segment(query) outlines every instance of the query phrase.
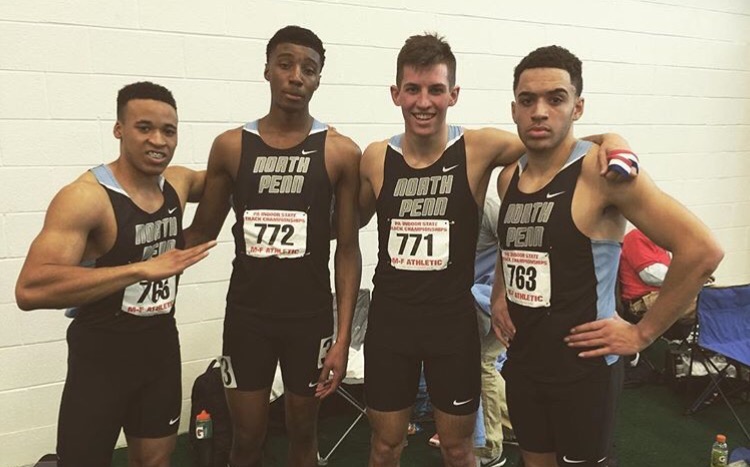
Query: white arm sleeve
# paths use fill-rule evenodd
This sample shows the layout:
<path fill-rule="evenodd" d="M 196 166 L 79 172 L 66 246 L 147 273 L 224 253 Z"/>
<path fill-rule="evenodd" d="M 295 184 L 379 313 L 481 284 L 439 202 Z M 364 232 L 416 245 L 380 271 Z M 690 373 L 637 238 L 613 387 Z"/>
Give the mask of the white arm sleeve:
<path fill-rule="evenodd" d="M 668 266 L 662 263 L 655 263 L 638 272 L 640 278 L 645 284 L 656 287 L 661 287 L 667 272 Z"/>

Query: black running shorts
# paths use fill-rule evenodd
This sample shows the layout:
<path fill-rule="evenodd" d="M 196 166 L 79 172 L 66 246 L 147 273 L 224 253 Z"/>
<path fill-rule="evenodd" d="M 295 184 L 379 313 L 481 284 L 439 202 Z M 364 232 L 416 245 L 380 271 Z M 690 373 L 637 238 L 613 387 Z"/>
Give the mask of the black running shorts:
<path fill-rule="evenodd" d="M 333 313 L 325 313 L 318 316 L 299 318 L 276 318 L 247 313 L 231 312 L 225 317 L 222 360 L 221 364 L 225 387 L 248 391 L 252 391 L 271 387 L 275 373 L 277 362 L 280 363 L 285 389 L 299 396 L 313 396 L 325 357 L 333 342 Z"/>

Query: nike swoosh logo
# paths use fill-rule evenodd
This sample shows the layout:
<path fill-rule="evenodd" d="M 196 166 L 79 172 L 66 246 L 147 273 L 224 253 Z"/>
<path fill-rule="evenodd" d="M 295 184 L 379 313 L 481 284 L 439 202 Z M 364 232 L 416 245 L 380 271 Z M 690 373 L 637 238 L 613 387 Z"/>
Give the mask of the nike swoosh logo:
<path fill-rule="evenodd" d="M 460 401 L 454 400 L 453 403 L 454 406 L 461 406 L 466 404 L 472 401 L 473 399 L 474 398 L 463 401 Z"/>
<path fill-rule="evenodd" d="M 317 386 L 318 384 L 317 380 L 316 382 L 314 382 L 308 383 L 308 387 L 312 388 Z"/>
<path fill-rule="evenodd" d="M 180 417 L 178 415 L 178 417 L 174 419 L 170 419 L 169 424 L 170 426 L 173 425 L 179 421 Z"/>
<path fill-rule="evenodd" d="M 547 193 L 546 198 L 549 199 L 556 197 L 565 193 L 565 191 L 559 191 L 561 192 L 553 193 Z"/>
<path fill-rule="evenodd" d="M 302 153 L 302 155 L 308 155 L 317 152 L 317 150 L 304 150 L 303 148 Z"/>
<path fill-rule="evenodd" d="M 449 167 L 445 167 L 445 165 L 442 169 L 443 173 L 445 173 L 449 172 L 459 166 L 459 164 L 454 165 Z"/>
<path fill-rule="evenodd" d="M 175 207 L 176 208 L 168 209 L 168 213 L 171 214 L 175 212 L 177 208 Z"/>
<path fill-rule="evenodd" d="M 569 459 L 567 456 L 563 456 L 563 461 L 570 464 L 580 464 L 588 462 L 585 460 L 577 460 Z"/>

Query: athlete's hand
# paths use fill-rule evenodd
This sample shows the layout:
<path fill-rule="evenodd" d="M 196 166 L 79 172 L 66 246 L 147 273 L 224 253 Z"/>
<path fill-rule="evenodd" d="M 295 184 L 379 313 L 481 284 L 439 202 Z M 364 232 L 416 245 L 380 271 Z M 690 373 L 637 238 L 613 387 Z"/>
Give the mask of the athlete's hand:
<path fill-rule="evenodd" d="M 617 182 L 623 182 L 632 180 L 638 175 L 638 171 L 632 167 L 628 176 L 623 175 L 618 172 L 609 169 L 609 164 L 608 155 L 611 151 L 624 149 L 631 150 L 627 141 L 619 135 L 614 133 L 605 133 L 603 137 L 597 157 L 601 175 L 605 177 L 608 181 Z"/>
<path fill-rule="evenodd" d="M 584 358 L 599 357 L 610 354 L 623 355 L 632 355 L 646 348 L 650 343 L 640 332 L 638 327 L 615 315 L 614 317 L 590 322 L 574 327 L 569 335 L 564 339 L 568 346 L 575 348 L 594 348 L 579 353 L 578 356 Z"/>
<path fill-rule="evenodd" d="M 142 275 L 144 279 L 152 281 L 164 279 L 182 273 L 185 269 L 202 260 L 208 256 L 208 250 L 212 248 L 216 245 L 216 241 L 213 240 L 184 250 L 177 249 L 173 249 L 146 261 L 135 263 L 138 267 L 142 268 Z"/>
<path fill-rule="evenodd" d="M 511 342 L 515 335 L 516 329 L 510 317 L 505 297 L 503 296 L 498 299 L 492 306 L 492 314 L 491 321 L 492 327 L 499 341 L 507 348 L 509 347 Z"/>
<path fill-rule="evenodd" d="M 337 341 L 331 348 L 326 355 L 316 389 L 315 397 L 322 399 L 330 395 L 336 390 L 346 374 L 349 348 L 344 341 Z"/>

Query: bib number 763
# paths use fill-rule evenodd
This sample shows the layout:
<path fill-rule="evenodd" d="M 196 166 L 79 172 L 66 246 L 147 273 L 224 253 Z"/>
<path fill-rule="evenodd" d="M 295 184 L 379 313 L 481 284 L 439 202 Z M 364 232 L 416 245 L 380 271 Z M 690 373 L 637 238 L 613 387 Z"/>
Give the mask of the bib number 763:
<path fill-rule="evenodd" d="M 519 305 L 531 308 L 549 307 L 551 302 L 551 273 L 549 253 L 545 252 L 514 250 L 502 250 L 501 254 L 506 294 L 509 300 Z"/>
<path fill-rule="evenodd" d="M 511 265 L 508 266 L 510 279 L 509 282 L 513 284 L 516 289 L 530 291 L 536 290 L 537 285 L 536 281 L 537 273 L 535 266 Z"/>

